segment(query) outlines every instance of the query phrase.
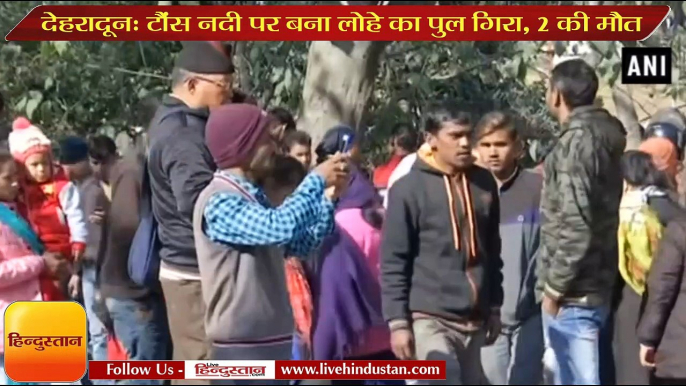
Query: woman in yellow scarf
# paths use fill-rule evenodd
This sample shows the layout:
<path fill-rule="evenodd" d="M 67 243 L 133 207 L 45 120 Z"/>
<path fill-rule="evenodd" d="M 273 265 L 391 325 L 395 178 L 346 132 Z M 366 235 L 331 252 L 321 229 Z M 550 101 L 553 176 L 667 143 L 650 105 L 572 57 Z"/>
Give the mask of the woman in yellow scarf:
<path fill-rule="evenodd" d="M 638 358 L 639 344 L 636 335 L 636 327 L 642 313 L 646 279 L 664 229 L 671 219 L 685 212 L 670 196 L 675 188 L 674 177 L 676 170 L 676 151 L 670 151 L 671 142 L 660 138 L 653 138 L 643 143 L 639 151 L 627 151 L 622 159 L 622 171 L 625 183 L 625 189 L 620 206 L 620 222 L 618 232 L 619 261 L 622 289 L 617 304 L 615 315 L 615 334 L 614 338 L 617 384 L 649 385 L 651 372 L 640 366 Z"/>

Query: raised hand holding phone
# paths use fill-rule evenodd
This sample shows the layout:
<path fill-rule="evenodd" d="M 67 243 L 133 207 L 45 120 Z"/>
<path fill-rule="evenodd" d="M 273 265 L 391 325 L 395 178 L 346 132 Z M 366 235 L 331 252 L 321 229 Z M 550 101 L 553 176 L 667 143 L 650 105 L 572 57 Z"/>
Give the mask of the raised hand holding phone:
<path fill-rule="evenodd" d="M 349 169 L 347 163 L 347 158 L 344 154 L 337 153 L 315 168 L 315 172 L 319 174 L 325 179 L 327 187 L 337 185 L 341 179 L 347 178 Z"/>

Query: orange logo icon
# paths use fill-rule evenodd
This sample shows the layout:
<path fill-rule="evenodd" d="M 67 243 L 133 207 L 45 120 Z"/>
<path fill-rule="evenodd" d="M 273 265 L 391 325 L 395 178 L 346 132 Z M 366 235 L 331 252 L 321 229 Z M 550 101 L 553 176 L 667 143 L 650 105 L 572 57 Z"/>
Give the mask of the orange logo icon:
<path fill-rule="evenodd" d="M 71 383 L 78 381 L 84 376 L 87 366 L 87 325 L 85 309 L 77 302 L 14 302 L 6 309 L 4 320 L 4 330 L 5 370 L 8 377 L 17 382 L 48 382 Z"/>

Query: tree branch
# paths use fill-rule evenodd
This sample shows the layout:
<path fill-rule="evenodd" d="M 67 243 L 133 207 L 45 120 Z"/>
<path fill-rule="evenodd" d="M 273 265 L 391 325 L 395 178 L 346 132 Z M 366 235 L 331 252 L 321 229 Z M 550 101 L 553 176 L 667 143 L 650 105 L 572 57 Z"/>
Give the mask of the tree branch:
<path fill-rule="evenodd" d="M 141 57 L 143 64 L 143 66 L 147 68 L 147 63 L 144 51 L 142 46 L 142 42 L 138 41 L 137 43 Z"/>
<path fill-rule="evenodd" d="M 252 73 L 249 63 L 245 56 L 245 54 L 248 48 L 248 41 L 237 41 L 234 46 L 234 57 L 238 74 L 238 79 L 239 87 L 247 93 L 249 94 L 252 92 L 253 86 L 251 81 L 251 77 Z"/>
<path fill-rule="evenodd" d="M 113 67 L 109 69 L 119 72 L 138 76 L 142 76 L 155 78 L 159 79 L 168 80 L 171 78 L 166 76 L 135 71 L 117 67 Z M 99 65 L 89 64 L 84 64 L 85 67 L 96 69 L 100 69 L 103 67 Z"/>
<path fill-rule="evenodd" d="M 623 124 L 627 132 L 627 150 L 637 149 L 640 144 L 641 140 L 641 134 L 637 115 L 634 103 L 634 99 L 631 93 L 631 89 L 626 85 L 616 84 L 612 90 L 612 97 L 615 107 L 617 117 Z"/>
<path fill-rule="evenodd" d="M 670 1 L 669 4 L 671 8 L 672 12 L 674 16 L 674 22 L 677 26 L 681 26 L 686 28 L 686 15 L 684 9 L 683 1 Z"/>
<path fill-rule="evenodd" d="M 281 75 L 279 79 L 275 82 L 271 82 L 271 84 L 269 88 L 264 92 L 262 100 L 263 101 L 263 105 L 266 109 L 270 104 L 272 99 L 273 99 L 276 87 L 280 83 L 285 79 L 285 75 L 286 71 L 284 70 Z"/>

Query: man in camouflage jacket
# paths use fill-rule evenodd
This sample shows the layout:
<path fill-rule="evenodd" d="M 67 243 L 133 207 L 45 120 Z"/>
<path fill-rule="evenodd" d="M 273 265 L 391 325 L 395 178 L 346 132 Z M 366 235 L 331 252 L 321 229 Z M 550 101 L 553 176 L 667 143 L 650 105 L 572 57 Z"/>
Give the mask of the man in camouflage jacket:
<path fill-rule="evenodd" d="M 559 140 L 545 161 L 545 176 L 541 204 L 541 254 L 538 263 L 538 296 L 542 299 L 545 329 L 549 348 L 555 352 L 557 358 L 568 358 L 557 363 L 556 384 L 599 384 L 598 347 L 599 333 L 608 316 L 617 271 L 617 241 L 618 213 L 623 187 L 619 164 L 626 144 L 625 131 L 621 123 L 605 110 L 593 105 L 598 86 L 598 80 L 593 69 L 580 59 L 562 62 L 553 71 L 547 97 L 549 106 L 562 125 Z"/>

